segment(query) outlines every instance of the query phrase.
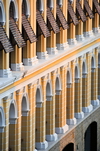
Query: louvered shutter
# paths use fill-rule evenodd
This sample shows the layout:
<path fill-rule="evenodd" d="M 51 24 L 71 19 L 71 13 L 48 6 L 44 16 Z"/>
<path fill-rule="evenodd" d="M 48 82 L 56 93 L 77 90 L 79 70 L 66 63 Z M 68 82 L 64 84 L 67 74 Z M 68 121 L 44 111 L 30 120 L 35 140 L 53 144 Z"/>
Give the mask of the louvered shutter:
<path fill-rule="evenodd" d="M 64 15 L 62 11 L 58 5 L 57 4 L 56 8 L 57 22 L 59 24 L 59 28 L 61 26 L 64 30 L 69 28 L 68 24 Z"/>
<path fill-rule="evenodd" d="M 39 27 L 45 38 L 49 37 L 50 35 L 49 29 L 48 28 L 44 20 L 44 19 L 39 11 L 37 11 L 36 16 L 37 23 Z"/>
<path fill-rule="evenodd" d="M 82 21 L 85 22 L 87 19 L 85 14 L 83 10 L 81 5 L 78 0 L 76 0 L 76 9 Z"/>
<path fill-rule="evenodd" d="M 84 4 L 85 10 L 88 14 L 90 18 L 90 19 L 94 18 L 94 16 L 90 6 L 89 5 L 88 1 L 86 0 L 84 0 Z"/>
<path fill-rule="evenodd" d="M 79 23 L 75 13 L 72 6 L 71 5 L 69 1 L 68 4 L 68 11 L 73 23 L 75 24 L 73 25 L 77 25 Z"/>
<path fill-rule="evenodd" d="M 99 4 L 97 0 L 93 0 L 93 3 L 96 10 L 99 15 L 100 15 L 100 8 Z"/>
<path fill-rule="evenodd" d="M 57 23 L 52 12 L 51 12 L 50 8 L 47 8 L 47 17 L 48 21 L 50 24 L 54 32 L 55 33 L 59 33 L 60 31 Z"/>
<path fill-rule="evenodd" d="M 0 25 L 0 43 L 1 47 L 0 45 L 0 50 L 4 49 L 6 53 L 8 53 L 14 51 L 13 47 L 12 46 L 6 33 L 3 27 Z"/>

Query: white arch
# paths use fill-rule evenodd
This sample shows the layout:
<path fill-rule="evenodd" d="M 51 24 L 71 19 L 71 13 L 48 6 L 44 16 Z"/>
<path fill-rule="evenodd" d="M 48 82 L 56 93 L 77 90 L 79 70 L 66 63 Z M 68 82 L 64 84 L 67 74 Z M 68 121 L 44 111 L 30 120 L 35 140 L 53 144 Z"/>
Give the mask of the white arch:
<path fill-rule="evenodd" d="M 76 64 L 75 69 L 75 79 L 79 79 L 80 77 L 80 73 L 79 66 L 80 65 Z"/>
<path fill-rule="evenodd" d="M 6 21 L 5 14 L 5 10 L 4 5 L 2 1 L 3 0 L 0 0 L 0 24 L 1 22 L 3 26 L 4 25 Z"/>
<path fill-rule="evenodd" d="M 1 106 L 0 109 L 0 133 L 4 132 L 5 122 L 5 117 L 4 110 Z"/>
<path fill-rule="evenodd" d="M 25 93 L 22 98 L 22 116 L 28 116 L 29 106 L 29 102 L 27 94 Z"/>
<path fill-rule="evenodd" d="M 61 79 L 59 75 L 57 75 L 56 79 L 56 83 L 55 90 L 58 91 L 60 90 L 61 92 Z"/>
<path fill-rule="evenodd" d="M 40 85 L 38 85 L 36 91 L 36 107 L 42 107 L 43 100 L 42 99 L 42 89 Z"/>
<path fill-rule="evenodd" d="M 17 20 L 18 18 L 18 8 L 17 1 L 15 0 L 9 0 L 9 9 L 10 7 L 10 3 L 13 2 L 14 6 L 14 19 Z"/>
<path fill-rule="evenodd" d="M 29 0 L 28 0 L 22 0 L 22 3 L 25 1 L 26 5 L 26 14 L 25 14 L 28 18 L 30 15 L 30 4 Z"/>
<path fill-rule="evenodd" d="M 87 72 L 87 67 L 86 60 L 84 60 L 82 66 L 82 74 L 86 74 Z"/>
<path fill-rule="evenodd" d="M 96 68 L 96 63 L 94 55 L 93 55 L 91 59 L 91 67 L 92 69 Z"/>
<path fill-rule="evenodd" d="M 50 80 L 48 80 L 46 86 L 46 96 L 48 96 L 52 95 L 52 85 Z"/>
<path fill-rule="evenodd" d="M 9 120 L 10 124 L 16 124 L 17 114 L 17 106 L 15 100 L 12 100 L 10 104 L 9 111 Z"/>
<path fill-rule="evenodd" d="M 48 2 L 48 7 L 52 10 L 54 6 L 54 2 L 55 1 L 51 0 L 46 1 Z"/>
<path fill-rule="evenodd" d="M 71 84 L 72 82 L 72 73 L 70 67 L 67 71 L 67 84 Z"/>

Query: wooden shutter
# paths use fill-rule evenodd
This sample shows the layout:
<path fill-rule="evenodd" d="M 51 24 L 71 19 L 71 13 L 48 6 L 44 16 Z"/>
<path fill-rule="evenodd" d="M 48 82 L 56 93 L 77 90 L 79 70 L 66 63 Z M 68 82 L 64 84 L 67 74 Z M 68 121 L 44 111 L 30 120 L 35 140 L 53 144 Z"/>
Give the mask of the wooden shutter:
<path fill-rule="evenodd" d="M 24 29 L 24 31 L 25 31 L 28 38 L 31 43 L 38 41 L 37 40 L 36 36 L 31 26 L 29 21 L 28 20 L 25 15 L 22 15 L 22 25 Z"/>
<path fill-rule="evenodd" d="M 94 16 L 90 6 L 89 5 L 88 1 L 86 0 L 84 0 L 84 5 L 85 9 L 88 14 L 90 18 L 90 19 L 94 18 Z"/>
<path fill-rule="evenodd" d="M 39 11 L 37 11 L 36 16 L 37 24 L 39 25 L 40 29 L 44 36 L 46 38 L 50 36 L 50 33 L 48 28 L 42 16 Z"/>
<path fill-rule="evenodd" d="M 75 13 L 72 6 L 71 5 L 69 1 L 68 4 L 68 11 L 71 18 L 75 26 L 76 25 L 79 23 Z"/>
<path fill-rule="evenodd" d="M 54 32 L 55 33 L 59 33 L 60 31 L 57 23 L 52 12 L 51 12 L 50 8 L 47 8 L 47 18 Z"/>
<path fill-rule="evenodd" d="M 10 18 L 9 25 L 10 30 L 13 36 L 15 41 L 19 48 L 22 47 L 26 46 L 25 45 L 25 42 L 23 38 L 21 33 L 20 32 L 16 23 L 13 18 Z"/>
<path fill-rule="evenodd" d="M 6 33 L 3 27 L 0 25 L 0 43 L 2 47 L 2 49 L 4 49 L 6 53 L 8 53 L 14 51 L 13 47 L 12 46 Z"/>
<path fill-rule="evenodd" d="M 57 21 L 60 27 L 60 23 L 61 25 L 61 26 L 64 30 L 69 28 L 68 24 L 64 15 L 62 11 L 58 5 L 57 5 L 56 9 Z"/>
<path fill-rule="evenodd" d="M 99 4 L 97 0 L 93 0 L 93 3 L 96 10 L 99 15 L 100 15 L 100 8 Z"/>
<path fill-rule="evenodd" d="M 81 5 L 78 0 L 76 0 L 76 9 L 82 21 L 85 22 L 87 19 L 85 14 L 81 6 Z"/>

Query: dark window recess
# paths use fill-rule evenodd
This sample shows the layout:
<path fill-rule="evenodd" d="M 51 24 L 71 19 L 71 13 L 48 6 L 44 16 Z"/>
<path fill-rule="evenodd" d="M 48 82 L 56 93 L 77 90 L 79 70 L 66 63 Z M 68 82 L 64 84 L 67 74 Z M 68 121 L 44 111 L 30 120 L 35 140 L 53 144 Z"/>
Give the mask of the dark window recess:
<path fill-rule="evenodd" d="M 25 32 L 27 36 L 29 41 L 32 43 L 37 41 L 36 35 L 35 34 L 31 26 L 29 21 L 28 20 L 25 15 L 22 15 L 22 23 L 23 29 Z M 26 36 L 25 35 L 25 37 L 26 37 Z M 25 40 L 25 39 L 24 38 L 24 40 Z"/>
<path fill-rule="evenodd" d="M 76 0 L 76 8 L 77 12 L 79 15 L 82 21 L 85 22 L 87 19 L 85 14 L 83 10 L 81 5 L 78 0 Z"/>
<path fill-rule="evenodd" d="M 9 26 L 11 34 L 12 36 L 13 34 L 13 37 L 15 41 L 19 48 L 22 47 L 24 47 L 26 45 L 21 33 L 20 32 L 16 23 L 13 18 L 10 18 L 9 22 Z M 11 38 L 11 36 L 9 37 Z M 14 43 L 13 42 L 13 44 L 14 44 Z"/>
<path fill-rule="evenodd" d="M 47 26 L 49 21 L 50 26 L 47 27 L 49 28 L 50 27 L 51 30 L 51 27 L 54 32 L 55 33 L 59 33 L 60 31 L 60 30 L 56 21 L 53 14 L 50 9 L 51 8 L 47 8 Z"/>
<path fill-rule="evenodd" d="M 71 18 L 74 25 L 77 25 L 79 23 L 75 13 L 72 6 L 71 5 L 69 1 L 68 4 L 68 10 L 70 17 Z"/>
<path fill-rule="evenodd" d="M 85 12 L 87 12 L 87 14 L 88 14 L 90 19 L 94 18 L 94 16 L 90 6 L 89 5 L 88 1 L 86 0 L 84 0 L 84 4 Z"/>
<path fill-rule="evenodd" d="M 99 4 L 97 0 L 93 0 L 93 4 L 95 8 L 97 13 L 100 15 L 100 8 Z"/>
<path fill-rule="evenodd" d="M 0 25 L 0 50 L 3 50 L 4 49 L 6 53 L 8 53 L 14 51 L 14 50 L 12 46 L 6 33 L 3 27 Z"/>
<path fill-rule="evenodd" d="M 62 11 L 58 5 L 57 4 L 56 8 L 57 22 L 60 28 L 61 26 L 64 30 L 69 28 L 68 24 L 64 15 Z"/>
<path fill-rule="evenodd" d="M 48 28 L 42 16 L 38 10 L 36 14 L 37 26 L 37 36 L 40 36 L 42 33 L 45 38 L 46 38 L 50 36 L 50 33 Z"/>

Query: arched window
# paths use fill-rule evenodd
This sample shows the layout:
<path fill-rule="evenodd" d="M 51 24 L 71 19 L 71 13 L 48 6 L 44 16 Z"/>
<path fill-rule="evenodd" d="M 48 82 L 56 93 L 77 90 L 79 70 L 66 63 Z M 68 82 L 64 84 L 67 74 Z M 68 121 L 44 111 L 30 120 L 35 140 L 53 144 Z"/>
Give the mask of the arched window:
<path fill-rule="evenodd" d="M 28 98 L 25 96 L 23 96 L 22 101 L 22 116 L 28 116 L 29 106 Z"/>
<path fill-rule="evenodd" d="M 0 24 L 3 25 L 5 24 L 5 12 L 4 5 L 2 1 L 0 1 Z"/>
<path fill-rule="evenodd" d="M 53 0 L 48 0 L 47 2 L 47 6 L 52 10 L 54 6 L 54 4 Z"/>
<path fill-rule="evenodd" d="M 36 106 L 38 107 L 42 107 L 42 101 L 43 103 L 42 98 L 42 94 L 41 87 L 38 87 L 36 91 Z"/>
<path fill-rule="evenodd" d="M 9 123 L 12 124 L 16 124 L 17 114 L 17 109 L 15 101 L 13 100 L 10 105 L 9 112 Z"/>
<path fill-rule="evenodd" d="M 57 3 L 61 8 L 63 4 L 63 0 L 57 0 Z"/>
<path fill-rule="evenodd" d="M 44 10 L 44 7 L 43 0 L 37 0 L 37 10 L 39 10 L 42 14 Z"/>
<path fill-rule="evenodd" d="M 4 132 L 5 122 L 5 116 L 4 111 L 2 107 L 0 107 L 0 133 Z"/>
<path fill-rule="evenodd" d="M 59 95 L 61 91 L 61 84 L 60 77 L 56 77 L 56 81 L 55 85 L 56 95 Z"/>

